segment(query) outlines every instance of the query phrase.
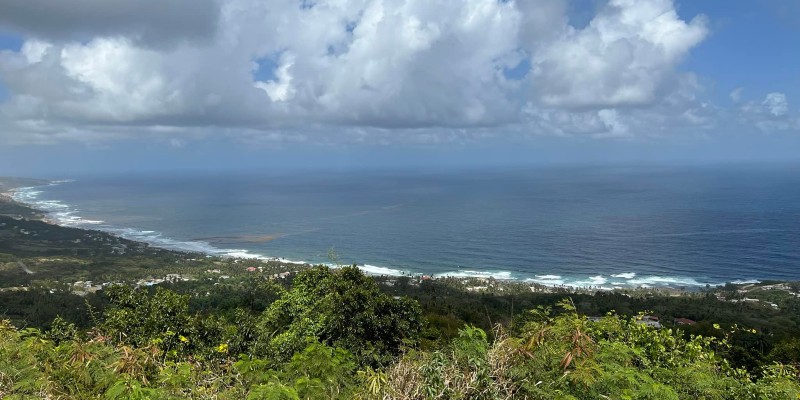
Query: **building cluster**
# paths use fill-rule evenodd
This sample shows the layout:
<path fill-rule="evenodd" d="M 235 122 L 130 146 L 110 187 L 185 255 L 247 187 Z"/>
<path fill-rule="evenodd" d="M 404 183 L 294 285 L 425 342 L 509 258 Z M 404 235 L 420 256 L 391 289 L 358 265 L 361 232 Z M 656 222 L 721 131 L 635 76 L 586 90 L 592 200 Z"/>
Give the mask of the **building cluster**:
<path fill-rule="evenodd" d="M 733 303 L 759 304 L 763 304 L 775 310 L 779 310 L 779 306 L 776 303 L 765 301 L 758 299 L 746 297 L 740 298 L 736 298 L 728 299 L 723 293 L 719 293 L 715 295 L 719 301 L 723 301 Z M 740 290 L 739 293 L 747 293 L 747 291 Z"/>
<path fill-rule="evenodd" d="M 663 326 L 661 319 L 659 317 L 652 315 L 644 315 L 635 322 L 641 324 L 658 329 L 662 328 Z M 674 318 L 672 322 L 676 326 L 685 326 L 694 325 L 698 322 L 687 318 Z M 597 316 L 591 316 L 586 318 L 591 322 L 600 322 L 603 317 Z"/>

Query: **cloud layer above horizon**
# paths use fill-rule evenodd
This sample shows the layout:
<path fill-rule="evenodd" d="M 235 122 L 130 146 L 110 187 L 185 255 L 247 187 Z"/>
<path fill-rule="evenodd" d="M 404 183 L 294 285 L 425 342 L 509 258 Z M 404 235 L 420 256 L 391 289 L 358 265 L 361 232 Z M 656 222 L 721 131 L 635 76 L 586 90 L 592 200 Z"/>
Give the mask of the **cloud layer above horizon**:
<path fill-rule="evenodd" d="M 390 142 L 394 140 L 433 142 L 498 134 L 535 135 L 591 135 L 599 137 L 649 136 L 682 131 L 703 132 L 731 116 L 762 131 L 800 129 L 800 120 L 784 93 L 772 92 L 757 100 L 742 99 L 741 91 L 730 94 L 736 108 L 725 109 L 707 100 L 701 78 L 679 66 L 710 33 L 708 18 L 702 15 L 681 19 L 672 0 L 612 0 L 600 5 L 584 25 L 571 20 L 567 0 L 523 1 L 473 0 L 158 0 L 73 0 L 54 3 L 44 0 L 8 0 L 0 8 L 0 28 L 25 37 L 20 49 L 0 51 L 0 78 L 8 93 L 0 102 L 0 137 L 6 143 L 50 143 L 62 140 L 101 140 L 138 134 L 179 135 L 221 133 L 274 141 L 330 140 Z"/>

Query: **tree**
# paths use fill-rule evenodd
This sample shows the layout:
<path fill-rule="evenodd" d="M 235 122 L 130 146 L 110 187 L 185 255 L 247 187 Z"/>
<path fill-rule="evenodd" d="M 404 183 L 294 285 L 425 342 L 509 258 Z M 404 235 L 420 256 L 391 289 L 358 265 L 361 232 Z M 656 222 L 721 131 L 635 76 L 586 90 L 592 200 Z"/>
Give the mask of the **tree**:
<path fill-rule="evenodd" d="M 180 350 L 185 350 L 192 346 L 191 316 L 188 310 L 189 296 L 177 294 L 168 290 L 159 288 L 151 295 L 145 290 L 139 290 L 123 285 L 117 285 L 104 290 L 113 305 L 104 311 L 104 319 L 100 327 L 103 332 L 117 342 L 128 344 L 138 347 L 143 347 L 154 344 L 163 350 L 174 355 Z"/>
<path fill-rule="evenodd" d="M 498 327 L 494 342 L 490 344 L 480 329 L 468 327 L 462 330 L 450 346 L 430 353 L 409 353 L 387 370 L 381 383 L 365 388 L 366 397 L 380 399 L 456 398 L 461 399 L 635 399 L 793 399 L 800 394 L 795 368 L 779 364 L 768 367 L 761 376 L 752 376 L 742 369 L 732 368 L 727 360 L 721 358 L 717 350 L 728 346 L 726 339 L 696 337 L 684 338 L 682 333 L 666 329 L 655 329 L 639 322 L 640 316 L 629 319 L 610 314 L 598 322 L 591 322 L 577 314 L 571 302 L 561 302 L 565 312 L 554 317 L 548 308 L 530 310 L 526 322 L 517 335 L 510 336 Z"/>
<path fill-rule="evenodd" d="M 258 324 L 260 334 L 259 351 L 279 360 L 287 360 L 296 352 L 304 348 L 309 339 L 319 341 L 325 345 L 346 349 L 355 355 L 360 364 L 374 366 L 384 364 L 400 353 L 403 346 L 411 346 L 417 343 L 422 324 L 420 307 L 414 301 L 403 298 L 393 298 L 381 292 L 374 280 L 366 276 L 355 266 L 333 270 L 323 266 L 302 272 L 293 281 L 292 288 L 263 313 Z"/>

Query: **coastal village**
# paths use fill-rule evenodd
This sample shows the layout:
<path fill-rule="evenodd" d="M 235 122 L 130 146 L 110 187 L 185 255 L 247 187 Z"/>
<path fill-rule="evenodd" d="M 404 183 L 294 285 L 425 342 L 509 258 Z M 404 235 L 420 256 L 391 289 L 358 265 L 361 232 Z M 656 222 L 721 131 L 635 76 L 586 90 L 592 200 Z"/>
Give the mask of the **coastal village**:
<path fill-rule="evenodd" d="M 169 250 L 130 240 L 102 231 L 79 229 L 51 224 L 40 214 L 16 203 L 0 200 L 0 299 L 7 308 L 3 318 L 19 326 L 48 327 L 61 318 L 90 326 L 96 323 L 96 316 L 106 310 L 115 291 L 134 287 L 141 296 L 179 296 L 188 308 L 201 315 L 208 309 L 227 310 L 237 316 L 237 307 L 247 306 L 254 313 L 260 313 L 293 287 L 294 277 L 315 266 L 280 260 L 225 257 Z M 378 291 L 394 301 L 413 301 L 425 317 L 423 334 L 438 338 L 456 338 L 462 326 L 479 326 L 487 333 L 500 322 L 509 328 L 541 315 L 559 315 L 558 307 L 565 302 L 570 303 L 586 328 L 603 331 L 625 319 L 632 325 L 645 327 L 656 334 L 713 337 L 735 334 L 758 336 L 767 340 L 798 328 L 798 322 L 784 315 L 795 315 L 800 308 L 800 282 L 756 282 L 703 287 L 604 287 L 600 285 L 574 286 L 480 276 L 407 275 L 372 275 L 367 277 Z"/>
<path fill-rule="evenodd" d="M 313 265 L 285 262 L 276 258 L 264 260 L 244 258 L 222 257 L 180 252 L 153 247 L 145 243 L 128 240 L 105 232 L 61 227 L 47 223 L 41 215 L 6 198 L 0 201 L 0 272 L 3 276 L 0 293 L 46 288 L 50 294 L 67 293 L 83 297 L 97 293 L 112 285 L 123 284 L 143 288 L 182 285 L 236 286 L 248 280 L 263 280 L 288 285 L 294 275 Z M 594 296 L 611 293 L 631 299 L 657 298 L 662 297 L 695 299 L 710 296 L 721 303 L 766 310 L 779 311 L 787 300 L 800 297 L 800 285 L 784 282 L 752 283 L 703 288 L 639 287 L 604 288 L 599 286 L 574 287 L 487 277 L 456 277 L 419 275 L 389 276 L 373 275 L 376 282 L 395 297 L 412 293 L 423 293 L 437 287 L 480 296 L 517 297 L 529 293 L 535 295 L 571 296 L 585 295 Z M 640 322 L 654 328 L 689 326 L 697 324 L 691 315 L 671 315 L 666 322 L 661 314 L 652 313 L 640 315 Z M 590 313 L 586 315 L 592 322 L 602 317 Z M 200 291 L 207 297 L 210 291 Z M 9 254 L 25 254 L 13 257 Z"/>
<path fill-rule="evenodd" d="M 24 240 L 15 239 L 16 246 L 28 246 L 32 248 L 47 246 L 65 251 L 69 256 L 51 257 L 30 257 L 22 261 L 0 263 L 0 270 L 18 269 L 31 277 L 77 262 L 75 257 L 104 255 L 108 257 L 122 258 L 126 256 L 149 254 L 168 254 L 177 268 L 158 267 L 159 271 L 173 269 L 180 272 L 172 272 L 157 276 L 145 273 L 149 266 L 142 266 L 144 278 L 108 280 L 82 279 L 68 280 L 66 276 L 62 279 L 53 280 L 52 283 L 67 287 L 73 294 L 82 295 L 96 292 L 111 285 L 123 283 L 141 287 L 203 279 L 212 280 L 217 284 L 238 275 L 252 274 L 275 280 L 288 279 L 300 270 L 311 267 L 307 264 L 283 263 L 277 259 L 261 260 L 213 257 L 176 252 L 151 247 L 145 243 L 130 241 L 104 232 L 73 229 L 57 229 L 42 221 L 15 215 L 0 222 L 0 240 L 13 236 Z M 375 276 L 383 287 L 394 288 L 401 279 L 405 285 L 416 286 L 434 280 L 474 293 L 515 293 L 525 290 L 535 293 L 591 294 L 608 289 L 597 287 L 573 287 L 561 285 L 547 285 L 486 277 L 476 277 L 464 278 L 419 275 L 402 277 L 386 276 Z M 781 308 L 774 299 L 786 295 L 800 297 L 796 287 L 782 282 L 758 284 L 754 283 L 739 285 L 734 288 L 714 288 L 714 296 L 721 302 L 752 304 L 777 310 Z M 697 296 L 701 291 L 662 287 L 658 288 L 619 288 L 613 290 L 629 296 L 663 295 L 676 297 L 685 296 Z M 13 291 L 28 290 L 26 285 L 0 287 L 0 291 Z M 676 325 L 690 324 L 689 319 L 676 319 Z M 657 320 L 645 319 L 646 323 L 660 326 Z"/>

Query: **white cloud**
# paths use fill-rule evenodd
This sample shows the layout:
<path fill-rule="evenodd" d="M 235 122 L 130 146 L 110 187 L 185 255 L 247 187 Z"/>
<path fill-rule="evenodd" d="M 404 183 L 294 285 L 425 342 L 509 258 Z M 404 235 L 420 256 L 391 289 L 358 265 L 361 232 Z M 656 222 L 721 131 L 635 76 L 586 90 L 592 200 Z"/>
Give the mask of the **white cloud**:
<path fill-rule="evenodd" d="M 293 77 L 290 72 L 294 64 L 294 57 L 290 54 L 284 54 L 284 60 L 275 73 L 276 79 L 265 82 L 259 81 L 255 82 L 255 87 L 266 91 L 272 101 L 277 102 L 285 102 L 291 99 L 295 92 L 292 83 Z"/>
<path fill-rule="evenodd" d="M 729 96 L 734 103 L 737 103 L 741 101 L 744 89 L 740 87 L 732 91 L 729 95 Z"/>
<path fill-rule="evenodd" d="M 152 19 L 157 3 L 112 0 L 136 9 L 130 21 L 115 26 L 103 21 L 89 27 L 76 26 L 84 17 L 75 12 L 62 17 L 50 12 L 38 19 L 29 13 L 14 26 L 31 34 L 20 52 L 0 51 L 0 76 L 12 95 L 0 107 L 2 125 L 20 140 L 71 135 L 95 138 L 101 132 L 153 131 L 172 135 L 176 129 L 211 129 L 284 135 L 337 131 L 382 132 L 373 136 L 385 141 L 388 131 L 449 140 L 464 131 L 503 126 L 538 133 L 630 136 L 683 124 L 707 124 L 707 110 L 695 95 L 700 90 L 690 75 L 676 73 L 676 66 L 708 34 L 703 17 L 681 21 L 671 0 L 612 0 L 581 30 L 569 25 L 566 0 L 528 1 L 464 0 L 320 0 L 300 8 L 296 0 L 196 2 L 185 7 L 204 7 L 200 18 L 170 27 L 168 16 Z M 100 8 L 93 16 L 117 14 L 95 0 L 73 0 L 77 11 L 93 4 Z M 506 72 L 529 63 L 532 69 L 521 77 L 508 78 Z M 163 36 L 163 43 L 145 34 L 155 28 Z M 25 2 L 15 1 L 15 12 L 28 13 Z M 72 40 L 69 32 L 91 36 L 83 40 Z M 170 12 L 185 2 L 170 0 Z M 45 20 L 51 20 L 58 30 L 49 30 Z M 362 141 L 365 135 L 342 135 Z"/>
<path fill-rule="evenodd" d="M 186 145 L 185 141 L 175 138 L 171 138 L 169 141 L 169 145 L 174 148 L 182 148 Z"/>
<path fill-rule="evenodd" d="M 800 130 L 800 113 L 791 111 L 787 97 L 784 93 L 776 92 L 772 92 L 767 94 L 762 101 L 749 101 L 743 104 L 740 108 L 740 115 L 739 120 L 744 123 L 754 126 L 760 130 L 765 132 L 795 130 Z"/>
<path fill-rule="evenodd" d="M 768 111 L 768 112 L 774 116 L 779 117 L 787 114 L 789 108 L 787 98 L 785 94 L 776 92 L 768 93 L 762 104 Z"/>
<path fill-rule="evenodd" d="M 602 109 L 597 114 L 600 119 L 605 127 L 605 131 L 609 134 L 613 136 L 628 136 L 629 132 L 628 126 L 620 120 L 619 116 L 617 111 L 612 109 Z"/>
<path fill-rule="evenodd" d="M 703 40 L 707 34 L 704 17 L 697 17 L 688 24 L 679 18 L 671 0 L 638 1 L 634 0 L 612 0 L 585 28 L 579 30 L 567 27 L 559 38 L 542 46 L 532 57 L 534 84 L 543 103 L 552 106 L 577 107 L 609 107 L 650 104 L 657 101 L 664 88 L 673 76 L 675 66 L 688 54 L 689 50 Z"/>
<path fill-rule="evenodd" d="M 720 109 L 701 99 L 702 88 L 692 74 L 676 77 L 672 92 L 646 107 L 584 108 L 577 109 L 573 108 L 549 106 L 529 102 L 524 110 L 526 123 L 530 124 L 534 133 L 554 133 L 562 135 L 587 135 L 606 138 L 631 138 L 635 136 L 645 137 L 704 131 L 714 128 L 721 113 Z"/>
<path fill-rule="evenodd" d="M 23 45 L 20 51 L 25 60 L 29 64 L 34 64 L 38 63 L 42 61 L 44 57 L 52 46 L 51 44 L 37 40 L 27 40 Z"/>
<path fill-rule="evenodd" d="M 82 116 L 88 120 L 99 121 L 127 121 L 150 118 L 156 115 L 180 112 L 182 107 L 179 89 L 162 72 L 161 63 L 164 59 L 156 52 L 131 46 L 125 39 L 97 39 L 85 45 L 70 44 L 60 49 L 61 66 L 66 77 L 80 84 L 81 89 L 75 93 L 76 98 L 84 98 L 78 101 L 67 100 L 61 103 L 63 112 Z"/>

